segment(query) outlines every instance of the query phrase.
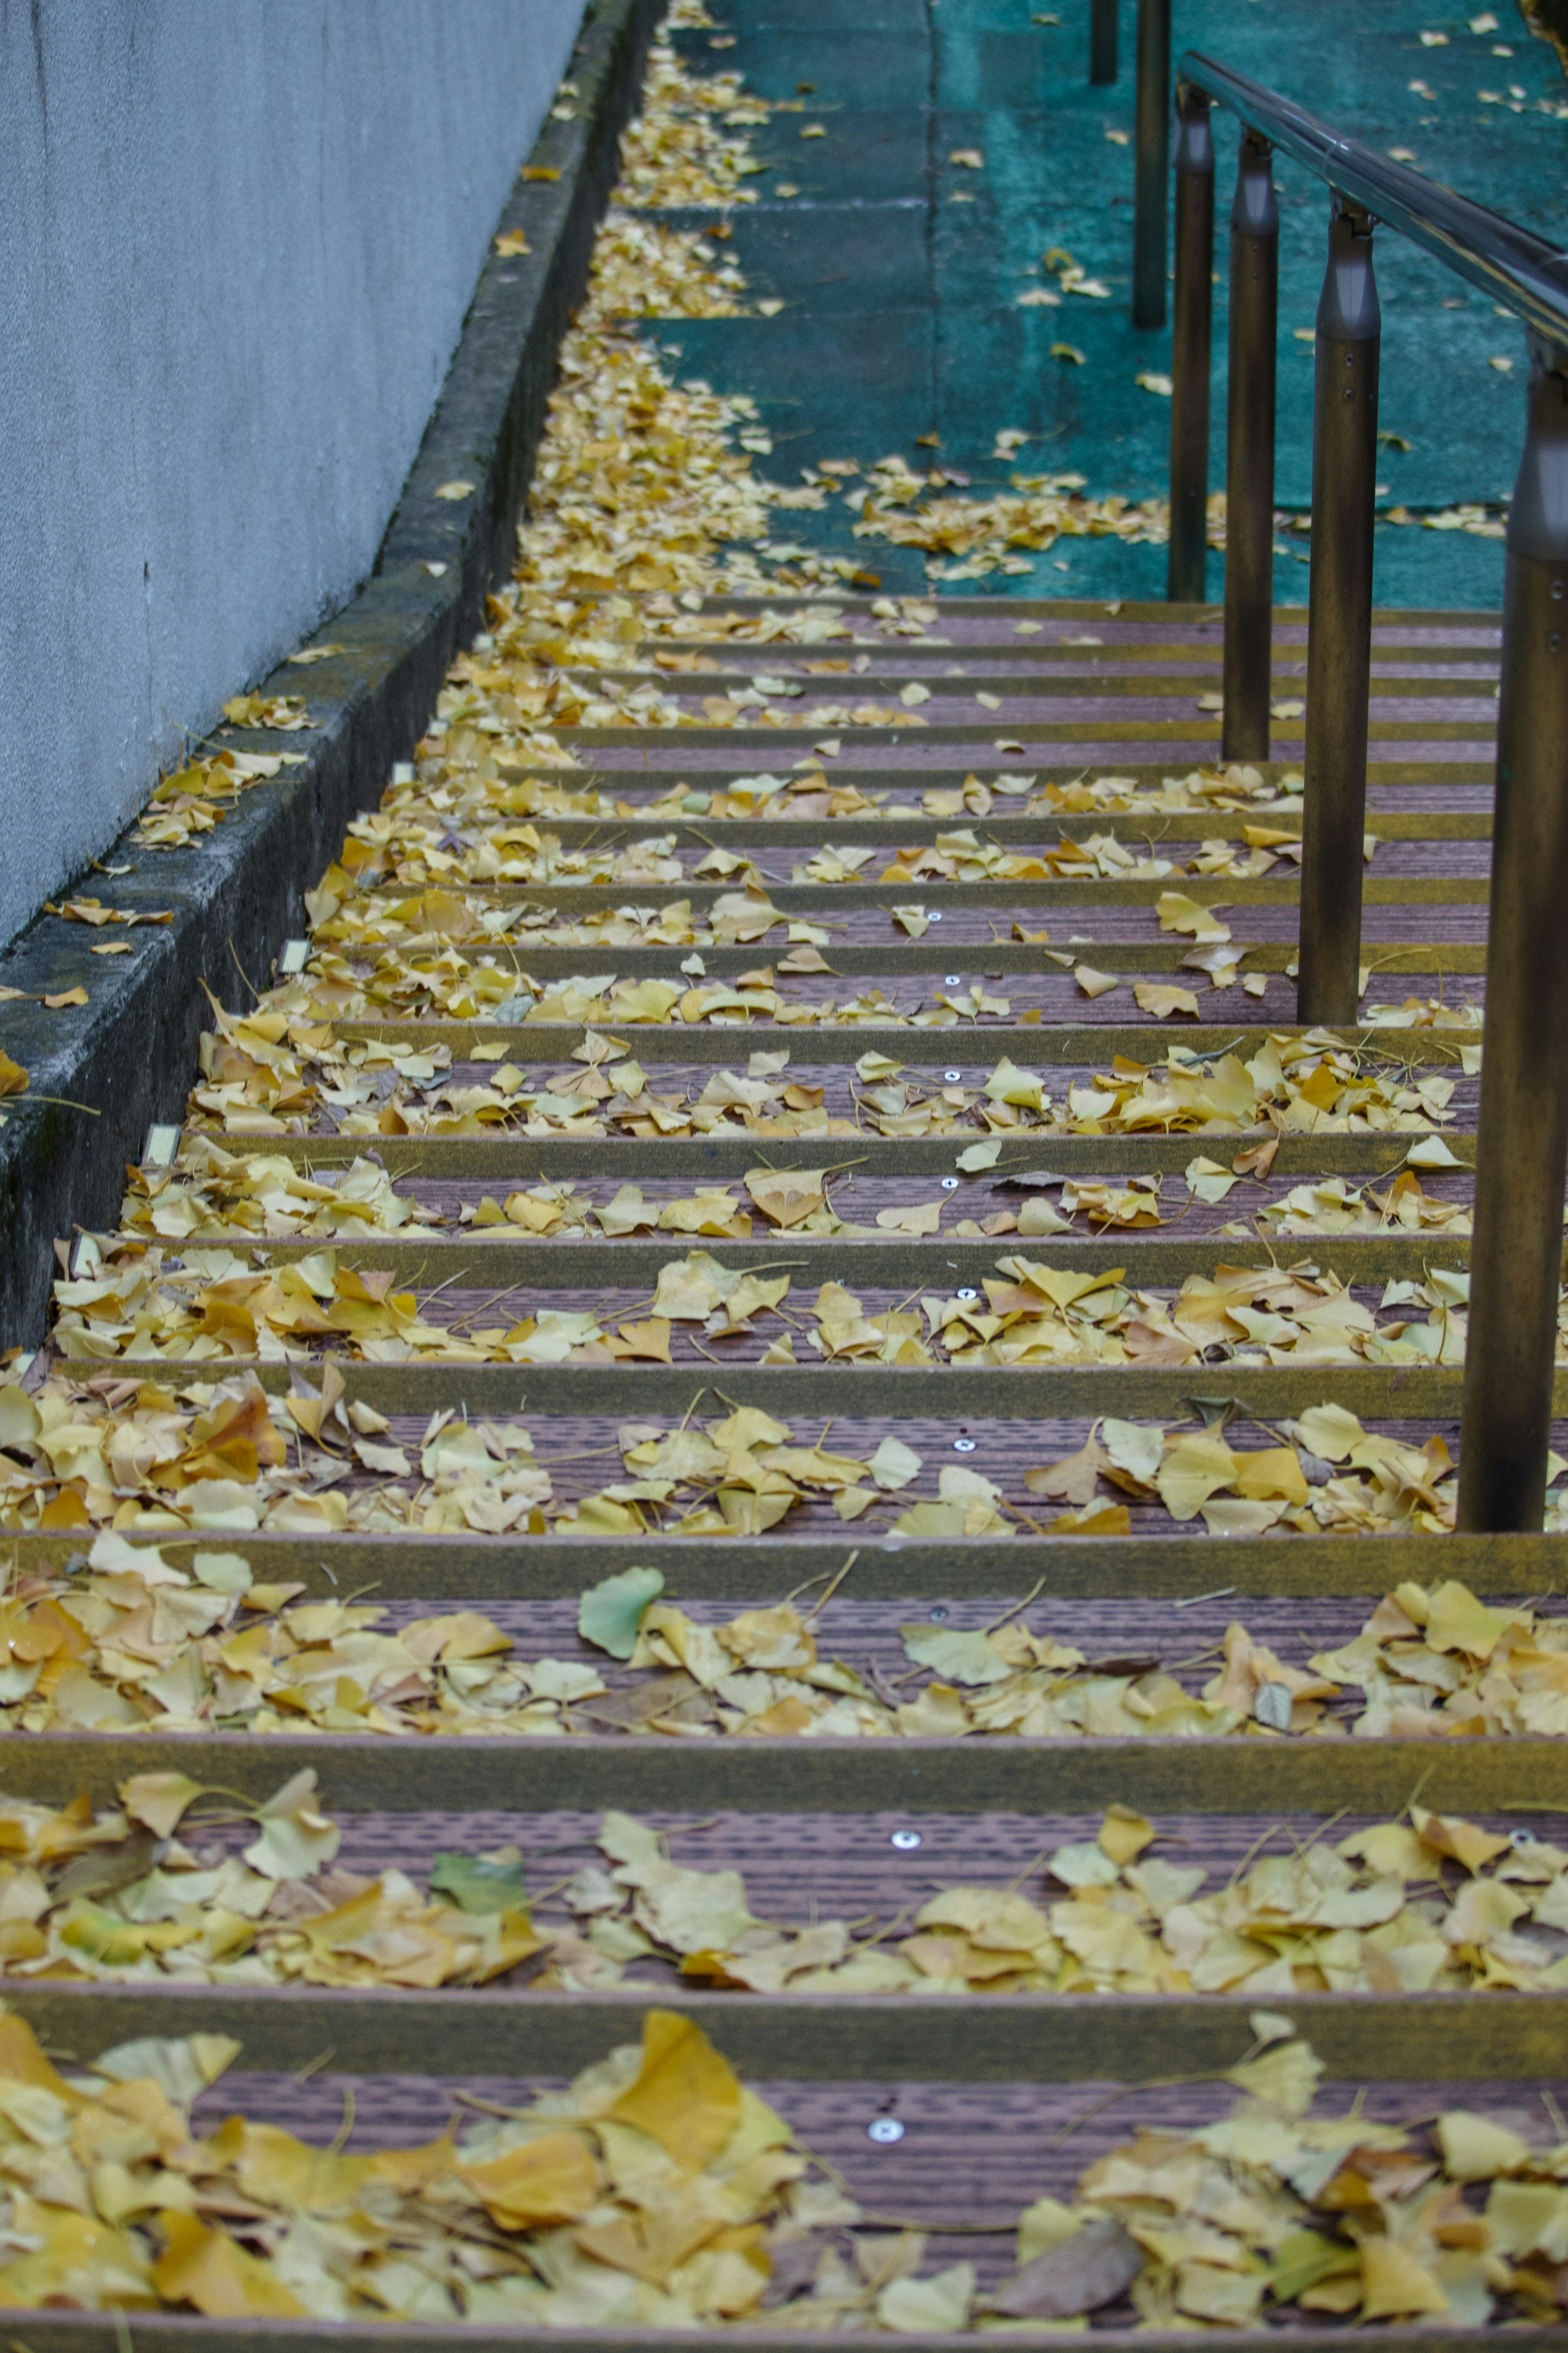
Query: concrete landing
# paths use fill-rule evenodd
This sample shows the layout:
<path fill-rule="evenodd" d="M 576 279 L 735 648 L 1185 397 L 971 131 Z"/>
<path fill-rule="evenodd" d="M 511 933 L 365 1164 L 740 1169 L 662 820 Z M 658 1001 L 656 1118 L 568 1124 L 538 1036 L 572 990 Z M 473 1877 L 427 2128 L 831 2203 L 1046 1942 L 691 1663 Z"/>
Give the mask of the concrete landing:
<path fill-rule="evenodd" d="M 1134 331 L 1130 311 L 1135 6 L 1122 0 L 1120 82 L 1089 88 L 1086 0 L 710 0 L 720 31 L 675 37 L 691 66 L 736 68 L 759 96 L 803 102 L 753 132 L 759 201 L 734 213 L 732 249 L 757 293 L 784 299 L 776 318 L 683 321 L 660 332 L 693 374 L 756 397 L 776 443 L 762 468 L 793 481 L 801 464 L 828 457 L 931 459 L 919 437 L 939 436 L 942 461 L 1000 488 L 1014 467 L 1081 470 L 1092 494 L 1159 495 L 1166 482 L 1169 406 L 1136 379 L 1169 372 L 1169 332 Z M 1554 55 L 1511 5 L 1453 16 L 1414 0 L 1315 0 L 1311 9 L 1281 11 L 1254 0 L 1174 0 L 1173 47 L 1196 47 L 1305 104 L 1379 150 L 1405 150 L 1436 177 L 1568 245 L 1568 90 Z M 1382 423 L 1411 446 L 1384 445 L 1386 501 L 1419 512 L 1509 498 L 1521 439 L 1526 358 L 1521 327 L 1440 267 L 1385 231 L 1377 250 L 1384 314 Z M 1323 260 L 1328 200 L 1310 175 L 1282 160 L 1278 503 L 1289 509 L 1310 501 L 1312 324 Z M 1503 551 L 1497 540 L 1379 522 L 1376 595 L 1383 604 L 1483 606 L 1500 597 Z M 1160 595 L 1165 552 L 1098 540 L 1038 557 L 1033 575 L 984 582 L 987 593 Z M 1237 132 L 1219 115 L 1213 487 L 1223 485 L 1226 232 Z M 1043 259 L 1061 247 L 1110 295 L 1020 308 L 1019 296 L 1056 283 Z M 1276 595 L 1283 602 L 1304 596 L 1305 545 L 1278 559 Z M 1009 427 L 1030 436 L 1010 465 L 991 456 L 995 432 Z M 837 523 L 801 517 L 795 536 L 837 540 Z M 1210 594 L 1221 591 L 1222 558 L 1211 555 Z M 1082 353 L 1081 364 L 1051 354 L 1063 343 Z"/>

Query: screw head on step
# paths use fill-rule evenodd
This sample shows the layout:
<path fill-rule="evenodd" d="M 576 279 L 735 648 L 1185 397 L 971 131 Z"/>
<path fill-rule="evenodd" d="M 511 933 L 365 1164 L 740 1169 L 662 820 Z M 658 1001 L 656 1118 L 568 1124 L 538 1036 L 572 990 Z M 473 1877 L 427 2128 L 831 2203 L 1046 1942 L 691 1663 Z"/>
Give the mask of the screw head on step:
<path fill-rule="evenodd" d="M 958 1289 L 955 1295 L 959 1301 L 966 1303 L 976 1301 L 980 1295 L 978 1290 L 968 1285 Z"/>
<path fill-rule="evenodd" d="M 959 1082 L 962 1079 L 962 1071 L 957 1069 L 950 1069 L 943 1071 L 944 1082 L 951 1083 Z"/>
<path fill-rule="evenodd" d="M 899 1830 L 890 1834 L 889 1842 L 895 1849 L 903 1852 L 912 1852 L 919 1849 L 922 1843 L 921 1833 L 912 1830 Z"/>
<path fill-rule="evenodd" d="M 874 2119 L 866 2128 L 867 2137 L 879 2146 L 891 2146 L 900 2142 L 905 2136 L 905 2125 L 896 2117 L 886 2116 Z"/>
<path fill-rule="evenodd" d="M 971 1438 L 960 1437 L 952 1441 L 953 1451 L 966 1453 L 976 1451 L 977 1441 Z"/>
<path fill-rule="evenodd" d="M 941 1188 L 945 1192 L 951 1192 L 959 1188 L 959 1179 L 955 1176 L 948 1176 L 941 1179 Z"/>
<path fill-rule="evenodd" d="M 962 975 L 951 975 L 944 976 L 944 986 L 952 987 L 960 986 L 962 982 Z"/>

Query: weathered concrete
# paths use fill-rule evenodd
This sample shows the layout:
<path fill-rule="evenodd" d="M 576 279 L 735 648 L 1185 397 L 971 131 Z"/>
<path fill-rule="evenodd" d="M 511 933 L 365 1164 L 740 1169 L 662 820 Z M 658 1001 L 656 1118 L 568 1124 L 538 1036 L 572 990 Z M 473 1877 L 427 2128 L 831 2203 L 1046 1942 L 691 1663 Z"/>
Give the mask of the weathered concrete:
<path fill-rule="evenodd" d="M 569 312 L 584 285 L 593 234 L 616 174 L 619 132 L 635 106 L 658 0 L 593 0 L 571 62 L 581 94 L 574 121 L 547 122 L 531 163 L 560 176 L 518 183 L 502 225 L 525 228 L 529 255 L 486 264 L 444 389 L 386 537 L 381 569 L 320 633 L 345 650 L 304 672 L 289 668 L 268 682 L 269 692 L 307 691 L 321 732 L 287 736 L 234 733 L 236 748 L 304 750 L 308 763 L 251 790 L 216 830 L 188 850 L 147 853 L 123 839 L 104 863 L 133 870 L 119 878 L 89 878 L 105 904 L 172 911 L 173 923 L 122 933 L 135 952 L 108 960 L 88 953 L 94 933 L 46 914 L 0 956 L 0 986 L 37 994 L 86 986 L 88 1007 L 54 1013 L 26 1000 L 0 1002 L 0 1048 L 31 1071 L 30 1093 L 8 1103 L 0 1139 L 0 1341 L 37 1340 L 44 1328 L 55 1237 L 115 1219 L 126 1161 L 138 1158 L 149 1123 L 180 1116 L 204 1009 L 202 978 L 230 1006 L 248 1002 L 241 970 L 261 986 L 284 937 L 303 929 L 302 897 L 339 849 L 347 818 L 380 797 L 394 761 L 407 756 L 422 729 L 453 651 L 479 625 L 485 592 L 512 569 L 515 529 Z M 435 487 L 459 476 L 477 484 L 476 495 L 457 505 L 434 497 Z"/>
<path fill-rule="evenodd" d="M 0 941 L 121 829 L 189 731 L 209 728 L 223 701 L 270 667 L 366 576 L 446 374 L 496 218 L 565 69 L 583 0 L 468 0 L 453 10 L 414 0 L 0 0 L 0 216 L 5 220 L 6 265 L 0 289 L 0 413 L 5 417 L 5 495 L 0 501 Z"/>

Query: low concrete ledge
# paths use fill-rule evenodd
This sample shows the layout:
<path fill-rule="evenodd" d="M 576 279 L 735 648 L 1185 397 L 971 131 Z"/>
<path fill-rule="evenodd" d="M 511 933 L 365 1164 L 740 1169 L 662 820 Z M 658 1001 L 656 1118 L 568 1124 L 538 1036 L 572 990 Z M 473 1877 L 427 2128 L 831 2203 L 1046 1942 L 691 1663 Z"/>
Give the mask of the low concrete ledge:
<path fill-rule="evenodd" d="M 620 133 L 635 111 L 660 0 L 591 0 L 570 69 L 579 94 L 574 121 L 548 121 L 498 227 L 526 232 L 527 255 L 488 259 L 461 339 L 372 577 L 316 634 L 343 650 L 305 670 L 285 665 L 262 684 L 267 692 L 303 695 L 318 728 L 303 733 L 232 732 L 233 749 L 304 754 L 304 763 L 247 790 L 215 830 L 186 849 L 147 850 L 125 837 L 62 896 L 89 894 L 125 913 L 167 911 L 172 922 L 102 932 L 42 913 L 0 957 L 0 987 L 27 995 L 0 1001 L 0 1050 L 30 1071 L 29 1092 L 5 1103 L 0 1141 L 0 1345 L 36 1344 L 45 1329 L 57 1237 L 116 1221 L 127 1163 L 139 1159 L 148 1125 L 181 1116 L 205 1009 L 202 980 L 231 1008 L 249 1002 L 246 978 L 264 987 L 282 940 L 305 929 L 302 896 L 339 851 L 347 821 L 379 799 L 393 765 L 418 741 L 455 649 L 479 626 L 486 593 L 513 569 L 515 527 L 530 481 L 563 336 L 585 284 L 594 235 L 616 174 Z M 34 999 L 82 986 L 87 1006 L 50 1012 Z M 460 503 L 436 498 L 437 486 L 460 478 L 476 487 Z M 89 952 L 108 938 L 129 942 L 132 953 L 108 959 Z"/>

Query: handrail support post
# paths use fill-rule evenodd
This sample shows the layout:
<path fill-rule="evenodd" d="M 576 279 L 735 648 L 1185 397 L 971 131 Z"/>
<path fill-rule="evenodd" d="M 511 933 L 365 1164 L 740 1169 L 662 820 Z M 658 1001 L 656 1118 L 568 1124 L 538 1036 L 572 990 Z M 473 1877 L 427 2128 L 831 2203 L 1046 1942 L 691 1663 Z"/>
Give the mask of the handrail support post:
<path fill-rule="evenodd" d="M 1169 543 L 1166 594 L 1169 601 L 1201 604 L 1206 597 L 1207 511 L 1210 413 L 1215 169 L 1208 97 L 1184 81 L 1177 87 L 1175 155 L 1175 289 L 1173 340 Z"/>
<path fill-rule="evenodd" d="M 1279 221 L 1268 140 L 1242 126 L 1236 192 L 1231 214 L 1226 413 L 1226 487 L 1222 756 L 1226 762 L 1261 761 L 1268 758 L 1271 680 Z"/>
<path fill-rule="evenodd" d="M 1463 1532 L 1535 1532 L 1542 1527 L 1563 1267 L 1564 1189 L 1568 1173 L 1568 965 L 1563 923 L 1568 900 L 1568 350 L 1532 334 L 1527 438 L 1508 524 L 1488 948 L 1486 1012 L 1457 1522 Z"/>
<path fill-rule="evenodd" d="M 1354 1021 L 1359 1002 L 1381 322 L 1373 259 L 1373 220 L 1364 209 L 1332 190 L 1329 257 L 1317 315 L 1298 1014 L 1304 1023 L 1345 1025 Z"/>
<path fill-rule="evenodd" d="M 1139 328 L 1159 328 L 1166 319 L 1167 188 L 1171 100 L 1171 0 L 1138 0 L 1135 121 L 1135 163 L 1132 323 Z"/>
<path fill-rule="evenodd" d="M 1091 87 L 1114 85 L 1118 78 L 1118 0 L 1090 0 L 1090 58 L 1089 79 Z"/>

